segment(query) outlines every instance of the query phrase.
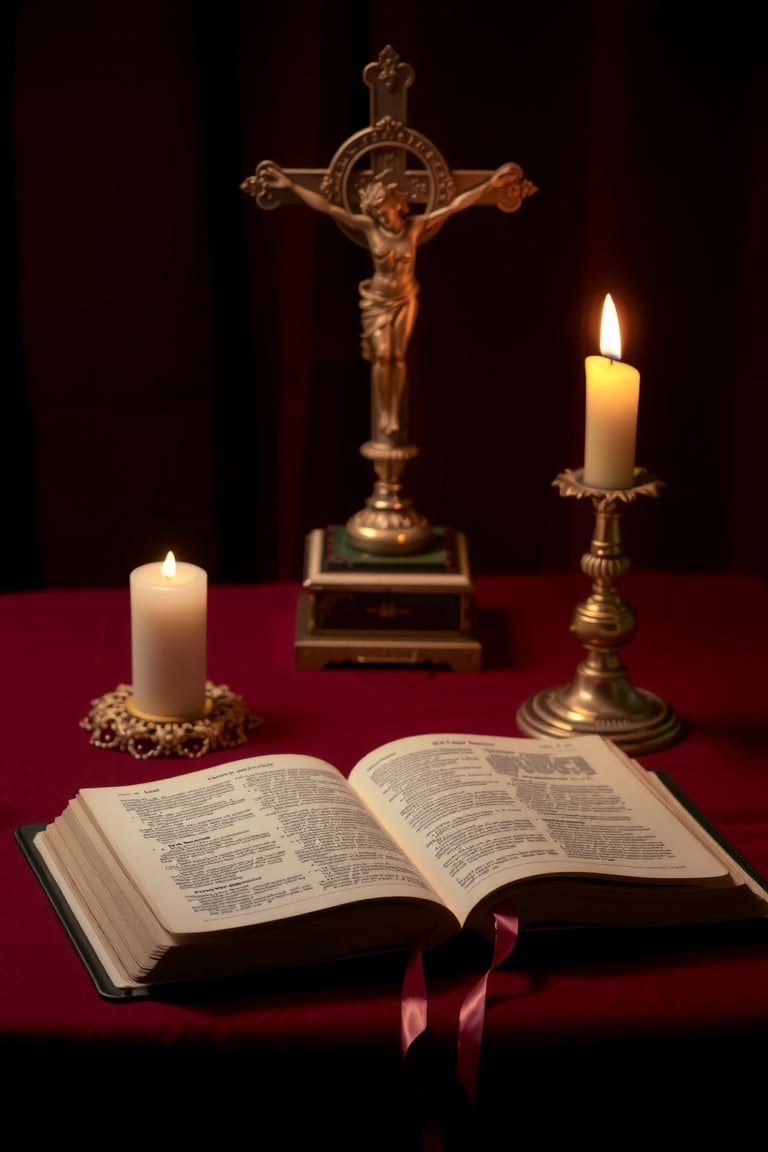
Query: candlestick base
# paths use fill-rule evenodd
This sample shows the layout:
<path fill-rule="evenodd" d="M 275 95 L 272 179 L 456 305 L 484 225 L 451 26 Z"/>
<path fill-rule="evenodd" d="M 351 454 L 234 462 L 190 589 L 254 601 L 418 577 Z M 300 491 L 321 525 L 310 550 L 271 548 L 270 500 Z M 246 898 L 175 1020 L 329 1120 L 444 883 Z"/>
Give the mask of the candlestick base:
<path fill-rule="evenodd" d="M 631 755 L 650 752 L 666 747 L 680 736 L 680 721 L 676 714 L 666 702 L 651 692 L 630 687 L 623 668 L 617 669 L 615 679 L 603 675 L 591 678 L 590 670 L 580 668 L 572 684 L 539 692 L 524 702 L 517 714 L 518 727 L 527 735 L 559 738 L 580 734 L 599 734 L 612 740 Z"/>
<path fill-rule="evenodd" d="M 226 685 L 214 685 L 209 682 L 206 686 L 206 700 L 203 716 L 193 720 L 179 720 L 149 717 L 137 711 L 133 705 L 132 685 L 120 684 L 114 691 L 92 701 L 90 713 L 80 721 L 80 726 L 91 733 L 90 744 L 99 748 L 127 752 L 139 760 L 161 757 L 199 758 L 210 752 L 235 747 L 246 743 L 256 729 L 262 725 L 263 720 L 252 712 L 241 697 L 231 692 Z"/>
<path fill-rule="evenodd" d="M 562 495 L 591 499 L 596 519 L 589 550 L 581 558 L 581 570 L 592 579 L 591 595 L 574 609 L 570 629 L 587 651 L 571 683 L 539 692 L 524 702 L 517 712 L 517 725 L 526 735 L 556 737 L 590 733 L 605 736 L 633 755 L 659 750 L 679 739 L 683 726 L 672 708 L 652 692 L 633 687 L 618 652 L 634 637 L 637 627 L 636 613 L 619 595 L 616 584 L 631 566 L 623 549 L 620 530 L 620 510 L 643 495 L 657 496 L 663 481 L 636 467 L 632 488 L 613 490 L 595 489 L 583 483 L 583 470 L 566 470 L 554 480 Z"/>

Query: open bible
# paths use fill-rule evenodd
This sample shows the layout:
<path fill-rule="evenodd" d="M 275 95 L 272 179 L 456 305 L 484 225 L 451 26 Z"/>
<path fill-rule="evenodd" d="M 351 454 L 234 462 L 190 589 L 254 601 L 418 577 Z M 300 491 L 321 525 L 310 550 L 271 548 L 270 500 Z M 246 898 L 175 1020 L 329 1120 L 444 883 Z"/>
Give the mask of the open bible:
<path fill-rule="evenodd" d="M 768 914 L 768 892 L 762 879 L 663 777 L 644 768 L 603 737 L 587 735 L 555 740 L 445 733 L 412 736 L 385 744 L 363 757 L 347 776 L 327 762 L 304 755 L 252 756 L 147 783 L 82 789 L 52 822 L 18 829 L 19 841 L 104 996 L 142 994 L 152 988 L 416 947 L 438 947 L 466 930 L 492 939 L 495 908 L 512 906 L 522 931 L 569 926 L 657 927 L 754 919 Z"/>

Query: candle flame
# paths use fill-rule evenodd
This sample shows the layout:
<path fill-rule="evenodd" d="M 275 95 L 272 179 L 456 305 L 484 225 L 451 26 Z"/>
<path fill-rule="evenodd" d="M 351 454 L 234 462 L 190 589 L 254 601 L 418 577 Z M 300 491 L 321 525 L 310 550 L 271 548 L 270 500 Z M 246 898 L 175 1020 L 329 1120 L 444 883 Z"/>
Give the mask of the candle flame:
<path fill-rule="evenodd" d="M 176 563 L 173 551 L 169 551 L 161 568 L 161 574 L 169 579 L 176 576 Z"/>
<path fill-rule="evenodd" d="M 614 303 L 610 294 L 607 294 L 604 302 L 602 316 L 600 338 L 600 350 L 602 355 L 617 360 L 621 360 L 621 338 L 618 317 Z"/>

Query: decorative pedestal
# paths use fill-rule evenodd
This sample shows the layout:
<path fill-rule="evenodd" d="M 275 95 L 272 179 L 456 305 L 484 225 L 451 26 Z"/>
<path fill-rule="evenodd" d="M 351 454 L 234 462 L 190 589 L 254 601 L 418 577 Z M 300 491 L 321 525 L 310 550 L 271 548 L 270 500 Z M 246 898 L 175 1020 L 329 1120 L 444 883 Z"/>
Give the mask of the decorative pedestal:
<path fill-rule="evenodd" d="M 132 686 L 121 684 L 114 691 L 92 701 L 92 707 L 87 717 L 80 721 L 80 726 L 91 733 L 90 743 L 96 747 L 127 752 L 139 759 L 163 757 L 199 758 L 209 752 L 236 747 L 245 743 L 264 721 L 250 710 L 241 697 L 234 694 L 224 685 L 216 686 L 209 682 L 206 687 L 206 706 L 203 717 L 187 721 L 166 721 L 138 716 L 131 706 Z"/>
<path fill-rule="evenodd" d="M 368 665 L 435 666 L 474 671 L 480 668 L 482 647 L 474 635 L 474 594 L 465 535 L 446 528 L 433 528 L 426 550 L 390 556 L 366 552 L 351 543 L 344 526 L 335 525 L 311 532 L 306 540 L 304 587 L 299 599 L 295 643 L 296 667 L 307 669 Z"/>
<path fill-rule="evenodd" d="M 637 619 L 633 610 L 619 597 L 615 582 L 629 570 L 630 563 L 623 551 L 620 533 L 620 512 L 622 504 L 630 503 L 643 494 L 657 496 L 662 482 L 641 469 L 636 469 L 633 488 L 616 490 L 593 489 L 582 483 L 582 470 L 562 472 L 553 483 L 559 487 L 562 496 L 591 497 L 595 513 L 595 527 L 589 551 L 581 559 L 581 570 L 593 580 L 591 596 L 575 608 L 570 628 L 588 652 L 570 684 L 542 691 L 527 700 L 516 713 L 518 726 L 526 735 L 563 737 L 592 732 L 609 738 L 632 755 L 658 750 L 676 741 L 681 733 L 680 721 L 672 709 L 654 693 L 633 687 L 618 653 L 636 634 Z"/>

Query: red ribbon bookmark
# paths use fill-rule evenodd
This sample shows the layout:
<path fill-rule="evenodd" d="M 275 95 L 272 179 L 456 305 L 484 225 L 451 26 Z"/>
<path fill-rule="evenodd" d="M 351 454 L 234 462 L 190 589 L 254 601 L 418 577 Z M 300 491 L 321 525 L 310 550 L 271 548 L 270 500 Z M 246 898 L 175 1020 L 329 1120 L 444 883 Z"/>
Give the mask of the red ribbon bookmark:
<path fill-rule="evenodd" d="M 404 976 L 401 994 L 401 1044 L 403 1057 L 410 1072 L 413 1091 L 419 1114 L 422 1152 L 445 1152 L 438 1112 L 434 1101 L 421 1083 L 419 1075 L 408 1060 L 409 1051 L 416 1040 L 428 1030 L 428 1001 L 424 963 L 424 941 L 415 944 L 408 959 Z"/>
<path fill-rule="evenodd" d="M 415 945 L 408 959 L 404 976 L 401 997 L 401 1042 L 403 1058 L 407 1057 L 410 1047 L 419 1036 L 426 1031 L 428 1023 L 426 981 L 423 963 L 423 955 L 424 945 L 423 941 Z"/>
<path fill-rule="evenodd" d="M 462 1083 L 473 1108 L 476 1100 L 480 1058 L 486 1011 L 487 988 L 491 973 L 509 957 L 517 942 L 519 930 L 519 918 L 510 908 L 497 910 L 494 914 L 494 948 L 491 964 L 479 981 L 471 988 L 463 1001 L 459 1016 L 456 1071 L 458 1079 Z"/>
<path fill-rule="evenodd" d="M 480 1059 L 485 1020 L 488 984 L 491 973 L 507 959 L 515 948 L 519 932 L 519 919 L 511 907 L 503 907 L 494 912 L 494 943 L 491 963 L 483 975 L 472 987 L 463 1000 L 459 1015 L 456 1066 L 457 1079 L 463 1087 L 470 1104 L 474 1108 L 476 1099 Z M 424 966 L 424 942 L 420 942 L 412 949 L 406 965 L 401 994 L 401 1044 L 403 1057 L 407 1064 L 409 1052 L 415 1041 L 428 1030 L 428 999 Z M 422 1146 L 424 1152 L 444 1152 L 438 1117 L 433 1104 L 424 1099 L 421 1106 L 427 1105 L 421 1120 Z M 414 1079 L 414 1085 L 418 1092 L 418 1085 Z"/>

